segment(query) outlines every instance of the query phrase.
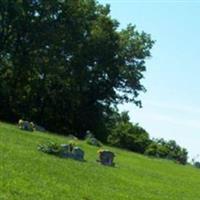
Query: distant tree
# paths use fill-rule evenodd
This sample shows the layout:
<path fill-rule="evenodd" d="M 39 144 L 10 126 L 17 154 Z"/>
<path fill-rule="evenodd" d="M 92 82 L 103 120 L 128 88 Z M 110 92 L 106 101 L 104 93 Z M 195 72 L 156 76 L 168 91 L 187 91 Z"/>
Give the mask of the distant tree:
<path fill-rule="evenodd" d="M 200 155 L 199 154 L 195 156 L 192 160 L 192 165 L 197 168 L 200 168 L 200 160 L 199 162 L 200 158 Z"/>

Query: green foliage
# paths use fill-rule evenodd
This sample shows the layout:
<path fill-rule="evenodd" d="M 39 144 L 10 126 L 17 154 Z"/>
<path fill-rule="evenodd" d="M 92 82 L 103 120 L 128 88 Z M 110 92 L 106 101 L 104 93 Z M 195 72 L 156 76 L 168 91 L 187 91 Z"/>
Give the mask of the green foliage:
<path fill-rule="evenodd" d="M 160 159 L 155 159 L 131 152 L 115 148 L 104 146 L 116 154 L 116 167 L 112 168 L 99 165 L 93 160 L 97 158 L 97 148 L 87 144 L 83 141 L 78 141 L 79 145 L 86 153 L 86 162 L 78 162 L 71 159 L 61 159 L 56 156 L 48 156 L 36 150 L 37 145 L 47 140 L 54 141 L 58 144 L 65 144 L 68 138 L 54 134 L 35 132 L 27 134 L 15 126 L 10 125 L 0 122 L 0 199 L 3 200 L 84 200 L 128 200 L 132 199 L 141 200 L 180 200 L 184 199 L 191 200 L 198 200 L 200 195 L 200 184 L 199 186 L 200 175 L 199 171 L 190 165 L 183 166 L 175 164 L 171 161 Z"/>
<path fill-rule="evenodd" d="M 146 148 L 149 144 L 149 136 L 147 132 L 142 128 L 136 124 L 136 125 L 131 124 L 133 123 L 127 122 L 119 122 L 116 126 L 112 131 L 112 132 L 108 137 L 108 143 L 114 146 L 116 146 L 122 148 L 129 149 L 129 150 L 141 153 L 145 153 L 144 152 Z"/>
<path fill-rule="evenodd" d="M 137 124 L 134 124 L 130 122 L 130 118 L 129 117 L 128 112 L 126 112 L 118 113 L 118 110 L 113 109 L 106 123 L 107 127 L 109 131 L 108 138 L 107 142 L 112 145 L 115 146 L 125 149 L 155 157 L 159 158 L 163 158 L 167 159 L 174 160 L 178 163 L 182 164 L 186 164 L 188 156 L 187 158 L 188 153 L 186 149 L 179 146 L 174 140 L 166 141 L 163 139 L 156 139 L 152 141 L 149 137 L 149 134 L 141 127 Z"/>
<path fill-rule="evenodd" d="M 138 98 L 139 93 L 146 90 L 141 83 L 145 69 L 145 62 L 146 58 L 150 57 L 150 51 L 154 42 L 151 39 L 150 35 L 143 32 L 138 32 L 135 26 L 130 25 L 125 29 L 119 31 L 119 24 L 116 20 L 111 18 L 109 6 L 102 6 L 94 0 L 42 1 L 29 0 L 29 1 L 0 0 L 0 98 L 0 119 L 16 122 L 19 118 L 23 118 L 41 125 L 52 131 L 64 134 L 75 134 L 80 138 L 84 138 L 86 130 L 91 130 L 98 139 L 106 140 L 107 134 L 105 122 L 112 106 L 122 102 L 132 102 L 139 106 L 142 104 Z"/>
<path fill-rule="evenodd" d="M 69 139 L 69 143 L 64 145 L 64 148 L 63 146 L 52 141 L 46 142 L 48 143 L 43 143 L 38 145 L 38 150 L 43 152 L 49 154 L 55 155 L 61 157 L 69 157 L 73 158 L 73 150 L 76 145 L 76 143 L 74 141 L 70 140 Z M 67 146 L 67 150 L 66 148 Z"/>
<path fill-rule="evenodd" d="M 51 141 L 45 144 L 39 144 L 38 146 L 38 150 L 43 152 L 46 153 L 55 155 L 60 156 L 61 152 L 62 149 L 61 149 L 60 145 L 59 145 L 54 142 Z"/>
<path fill-rule="evenodd" d="M 192 158 L 192 162 L 191 162 L 194 167 L 199 168 L 200 168 L 200 155 L 198 155 L 194 158 Z"/>
<path fill-rule="evenodd" d="M 196 168 L 200 168 L 200 162 L 198 161 L 197 160 L 194 164 L 194 165 Z"/>
<path fill-rule="evenodd" d="M 151 144 L 148 147 L 145 152 L 146 155 L 153 156 L 160 158 L 166 158 L 172 160 L 174 160 L 181 164 L 186 164 L 187 162 L 188 153 L 186 149 L 185 148 L 181 148 L 176 142 L 172 140 L 168 141 L 166 141 L 163 139 L 155 139 L 157 140 L 153 140 Z"/>

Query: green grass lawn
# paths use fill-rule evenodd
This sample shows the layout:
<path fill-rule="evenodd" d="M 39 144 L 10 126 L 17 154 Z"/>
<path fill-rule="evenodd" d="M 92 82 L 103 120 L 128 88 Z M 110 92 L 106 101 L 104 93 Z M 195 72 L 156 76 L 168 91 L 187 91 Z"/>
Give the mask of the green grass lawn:
<path fill-rule="evenodd" d="M 46 141 L 51 140 L 61 143 L 68 143 L 68 138 L 46 133 L 33 132 L 33 133 L 19 130 L 16 126 L 11 125 L 0 122 L 0 200 L 127 200 L 200 200 L 200 170 L 192 167 L 179 165 L 169 161 L 163 160 L 153 159 L 137 154 L 109 147 L 105 147 L 115 152 L 116 156 L 116 167 L 105 167 L 96 162 L 98 148 L 88 145 L 82 141 L 77 141 L 78 145 L 84 149 L 86 162 L 81 162 L 70 159 L 63 159 L 37 151 L 37 145 Z"/>

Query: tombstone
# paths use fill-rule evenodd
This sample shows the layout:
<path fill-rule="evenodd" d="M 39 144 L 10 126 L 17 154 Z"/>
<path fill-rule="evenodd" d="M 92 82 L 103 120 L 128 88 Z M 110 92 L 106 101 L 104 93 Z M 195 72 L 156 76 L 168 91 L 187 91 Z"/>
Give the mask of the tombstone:
<path fill-rule="evenodd" d="M 73 157 L 74 159 L 83 161 L 84 159 L 84 152 L 81 148 L 77 147 L 74 147 L 73 152 Z"/>
<path fill-rule="evenodd" d="M 113 161 L 114 161 L 114 157 L 115 157 L 114 153 L 108 150 L 103 150 L 99 152 L 99 159 L 101 160 L 99 160 L 101 164 L 110 166 L 114 166 L 115 165 Z"/>
<path fill-rule="evenodd" d="M 61 149 L 60 156 L 66 158 L 71 157 L 70 145 L 68 144 L 62 144 L 60 145 Z"/>
<path fill-rule="evenodd" d="M 19 128 L 23 130 L 29 131 L 33 131 L 33 127 L 31 123 L 27 121 L 22 120 L 20 119 L 18 123 Z"/>
<path fill-rule="evenodd" d="M 94 146 L 101 147 L 102 145 L 102 143 L 98 140 L 95 138 L 88 138 L 87 141 L 87 143 Z"/>
<path fill-rule="evenodd" d="M 87 130 L 86 133 L 86 138 L 90 137 L 94 137 L 91 131 L 89 130 Z"/>
<path fill-rule="evenodd" d="M 69 144 L 61 144 L 60 147 L 61 147 L 61 151 L 65 153 L 69 153 L 70 152 L 69 148 L 70 150 Z"/>
<path fill-rule="evenodd" d="M 67 136 L 69 137 L 67 138 L 70 138 L 72 140 L 77 140 L 79 139 L 75 136 L 71 134 Z"/>
<path fill-rule="evenodd" d="M 33 127 L 34 131 L 45 132 L 46 132 L 46 129 L 43 127 L 33 123 L 34 122 L 31 122 Z"/>
<path fill-rule="evenodd" d="M 89 130 L 87 131 L 86 132 L 86 137 L 85 138 L 87 143 L 94 146 L 101 147 L 102 145 L 100 141 L 94 137 L 94 136 Z"/>
<path fill-rule="evenodd" d="M 69 144 L 61 144 L 60 147 L 61 145 L 61 149 L 63 149 L 63 150 L 68 152 L 69 150 Z"/>

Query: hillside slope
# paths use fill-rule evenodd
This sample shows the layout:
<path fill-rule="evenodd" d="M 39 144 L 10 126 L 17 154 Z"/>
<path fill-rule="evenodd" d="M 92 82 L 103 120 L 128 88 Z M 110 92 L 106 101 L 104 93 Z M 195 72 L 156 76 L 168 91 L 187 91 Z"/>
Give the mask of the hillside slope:
<path fill-rule="evenodd" d="M 33 133 L 19 130 L 16 126 L 11 125 L 0 122 L 0 200 L 200 200 L 200 170 L 187 166 L 183 166 L 175 164 L 169 161 L 153 159 L 140 155 L 118 149 L 107 147 L 116 153 L 116 168 L 102 166 L 96 162 L 98 148 L 88 145 L 81 141 L 78 141 L 78 145 L 82 147 L 86 154 L 85 158 L 87 162 L 80 162 L 69 159 L 63 159 L 40 152 L 36 149 L 38 144 L 46 141 L 51 140 L 61 143 L 66 143 L 68 138 L 46 133 L 33 132 Z"/>

